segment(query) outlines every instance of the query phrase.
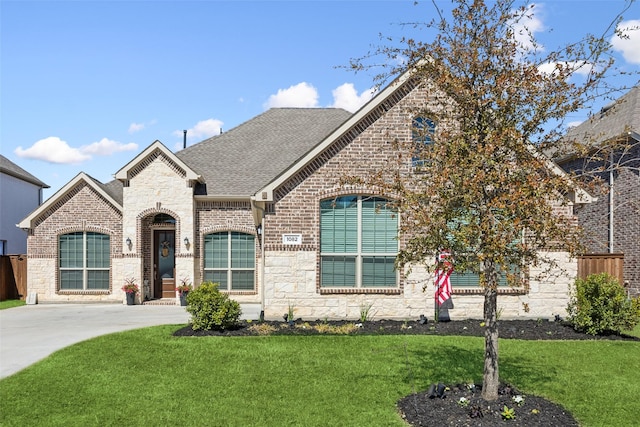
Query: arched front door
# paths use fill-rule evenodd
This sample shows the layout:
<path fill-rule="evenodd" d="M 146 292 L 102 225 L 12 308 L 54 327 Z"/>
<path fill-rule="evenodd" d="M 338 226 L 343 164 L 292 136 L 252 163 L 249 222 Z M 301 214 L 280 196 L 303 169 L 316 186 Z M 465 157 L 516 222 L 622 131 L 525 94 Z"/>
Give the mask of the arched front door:
<path fill-rule="evenodd" d="M 175 272 L 175 230 L 154 230 L 154 270 L 153 274 L 154 280 L 154 298 L 175 298 L 175 289 L 176 285 Z"/>

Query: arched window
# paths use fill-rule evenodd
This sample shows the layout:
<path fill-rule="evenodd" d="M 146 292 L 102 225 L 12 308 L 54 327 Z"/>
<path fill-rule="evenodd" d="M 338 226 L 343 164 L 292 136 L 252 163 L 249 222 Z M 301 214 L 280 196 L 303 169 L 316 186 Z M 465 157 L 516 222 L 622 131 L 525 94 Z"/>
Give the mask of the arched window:
<path fill-rule="evenodd" d="M 204 236 L 204 280 L 220 284 L 219 290 L 255 290 L 255 238 L 252 234 L 230 231 L 225 232 L 213 233 Z"/>
<path fill-rule="evenodd" d="M 155 215 L 153 221 L 154 224 L 174 224 L 177 222 L 176 221 L 173 217 L 169 215 L 164 213 L 160 213 L 160 214 Z"/>
<path fill-rule="evenodd" d="M 92 232 L 74 232 L 60 235 L 58 249 L 60 290 L 109 290 L 110 260 L 110 235 Z"/>
<path fill-rule="evenodd" d="M 369 196 L 348 195 L 320 201 L 321 287 L 373 288 L 397 286 L 397 276 L 394 265 L 398 250 L 398 215 L 390 206 L 386 199 Z"/>

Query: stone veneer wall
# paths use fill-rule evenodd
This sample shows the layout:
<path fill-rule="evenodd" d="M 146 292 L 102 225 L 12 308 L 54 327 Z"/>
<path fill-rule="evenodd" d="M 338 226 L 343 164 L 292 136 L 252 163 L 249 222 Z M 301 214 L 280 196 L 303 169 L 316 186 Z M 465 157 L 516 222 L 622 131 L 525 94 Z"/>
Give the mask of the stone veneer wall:
<path fill-rule="evenodd" d="M 361 306 L 372 304 L 370 314 L 376 319 L 418 319 L 421 313 L 432 319 L 434 311 L 434 288 L 432 275 L 426 273 L 424 269 L 416 268 L 406 278 L 402 293 L 398 295 L 355 293 L 341 293 L 322 295 L 316 290 L 317 261 L 315 252 L 274 251 L 267 254 L 265 265 L 265 276 L 269 281 L 265 297 L 265 315 L 267 319 L 279 320 L 288 310 L 289 304 L 295 306 L 295 316 L 308 320 L 323 319 L 359 319 Z M 569 291 L 577 272 L 577 264 L 564 253 L 546 253 L 548 257 L 558 263 L 557 273 L 551 275 L 544 266 L 530 268 L 529 292 L 512 292 L 506 289 L 500 291 L 498 298 L 498 309 L 503 319 L 524 318 L 537 318 L 552 319 L 556 314 L 565 317 L 569 298 Z M 454 289 L 453 300 L 454 308 L 448 311 L 452 320 L 482 319 L 484 298 L 481 293 L 466 293 L 467 289 Z"/>
<path fill-rule="evenodd" d="M 176 261 L 176 281 L 185 278 L 193 280 L 194 274 L 194 245 L 185 246 L 183 242 L 186 236 L 191 242 L 195 242 L 193 213 L 194 209 L 193 191 L 186 178 L 186 173 L 162 153 L 158 151 L 150 155 L 141 167 L 133 168 L 135 173 L 123 189 L 123 204 L 124 208 L 123 225 L 123 232 L 121 244 L 124 248 L 123 277 L 134 277 L 141 286 L 147 279 L 152 287 L 152 258 L 144 257 L 151 252 L 151 235 L 153 227 L 150 221 L 156 214 L 165 213 L 176 219 L 175 233 L 176 245 L 175 251 Z M 132 240 L 131 250 L 126 246 L 125 242 L 128 237 Z"/>
<path fill-rule="evenodd" d="M 380 118 L 371 120 L 369 127 L 350 141 L 341 140 L 292 178 L 275 193 L 282 197 L 268 208 L 265 220 L 265 256 L 264 279 L 266 285 L 264 310 L 267 318 L 281 319 L 291 303 L 296 308 L 295 316 L 312 319 L 333 318 L 359 318 L 361 304 L 372 304 L 372 314 L 378 318 L 416 318 L 422 313 L 429 317 L 433 310 L 433 290 L 431 278 L 415 269 L 411 275 L 400 274 L 399 288 L 369 290 L 365 289 L 325 290 L 319 288 L 319 203 L 321 199 L 347 194 L 377 194 L 374 189 L 363 187 L 340 187 L 339 180 L 347 174 L 365 176 L 375 171 L 383 170 L 391 158 L 395 158 L 389 140 L 411 140 L 411 124 L 416 104 L 425 101 L 434 104 L 438 101 L 422 87 L 418 87 L 399 101 L 396 99 Z M 559 261 L 565 272 L 561 277 L 530 278 L 528 291 L 511 292 L 498 298 L 503 317 L 552 317 L 556 314 L 565 315 L 568 298 L 568 291 L 576 272 L 576 263 L 567 259 L 564 254 L 549 254 Z M 454 294 L 455 309 L 450 311 L 451 318 L 482 318 L 483 296 L 479 288 L 471 293 Z M 302 234 L 302 244 L 297 246 L 282 245 L 282 235 L 286 233 Z M 556 207 L 558 214 L 571 214 L 571 206 Z M 426 293 L 422 290 L 424 282 L 428 284 Z"/>
<path fill-rule="evenodd" d="M 117 278 L 121 276 L 122 236 L 122 216 L 118 208 L 112 205 L 91 187 L 84 182 L 80 182 L 63 197 L 59 202 L 54 204 L 43 216 L 35 220 L 34 228 L 28 238 L 27 288 L 29 293 L 35 292 L 39 302 L 67 302 L 71 301 L 106 302 L 120 302 L 123 298 Z M 58 291 L 59 281 L 57 272 L 58 258 L 58 235 L 80 231 L 98 232 L 110 235 L 111 253 L 111 288 L 107 291 Z"/>

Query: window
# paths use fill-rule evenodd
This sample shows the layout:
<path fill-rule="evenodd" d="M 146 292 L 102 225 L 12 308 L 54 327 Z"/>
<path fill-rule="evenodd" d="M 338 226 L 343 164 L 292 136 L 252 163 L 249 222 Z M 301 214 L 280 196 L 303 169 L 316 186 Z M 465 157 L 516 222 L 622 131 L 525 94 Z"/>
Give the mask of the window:
<path fill-rule="evenodd" d="M 0 255 L 6 255 L 7 240 L 0 240 Z"/>
<path fill-rule="evenodd" d="M 450 275 L 450 280 L 452 287 L 478 287 L 480 283 L 480 274 L 469 270 L 455 271 Z M 521 270 L 516 264 L 510 264 L 508 273 L 503 271 L 499 272 L 498 283 L 498 287 L 508 287 L 509 285 L 507 278 L 508 274 L 510 276 L 514 275 L 517 277 L 521 275 Z M 456 233 L 459 228 L 464 227 L 472 221 L 473 211 L 467 215 L 462 215 L 458 218 L 449 222 L 448 226 L 450 233 Z M 522 236 L 512 242 L 514 246 L 521 242 Z M 477 249 L 470 247 L 468 247 L 469 253 L 477 253 Z M 495 217 L 500 220 L 501 216 L 497 211 Z M 454 269 L 455 267 L 455 260 L 454 262 Z"/>
<path fill-rule="evenodd" d="M 255 262 L 255 239 L 253 235 L 239 232 L 223 232 L 204 235 L 204 280 L 220 284 L 219 290 L 254 290 Z"/>
<path fill-rule="evenodd" d="M 384 287 L 395 287 L 397 283 L 397 276 L 394 266 L 395 259 L 398 251 L 397 233 L 398 229 L 398 216 L 385 199 L 375 197 L 351 195 L 320 201 L 321 287 L 377 288 Z"/>
<path fill-rule="evenodd" d="M 478 273 L 473 272 L 466 270 L 468 271 L 458 272 L 454 271 L 450 276 L 450 282 L 453 287 L 478 287 L 480 283 L 480 278 Z M 499 275 L 498 282 L 498 287 L 508 287 L 507 275 L 503 273 Z M 515 273 L 517 270 L 514 265 L 511 269 L 511 273 Z"/>
<path fill-rule="evenodd" d="M 433 143 L 433 136 L 436 126 L 434 121 L 430 119 L 422 117 L 415 117 L 412 122 L 412 139 L 414 146 L 414 154 L 412 158 L 412 166 L 417 167 L 424 165 L 425 161 L 422 153 L 429 145 Z"/>
<path fill-rule="evenodd" d="M 89 232 L 76 232 L 59 236 L 59 246 L 58 250 L 59 262 L 60 290 L 108 290 L 110 281 L 110 237 L 104 234 Z"/>

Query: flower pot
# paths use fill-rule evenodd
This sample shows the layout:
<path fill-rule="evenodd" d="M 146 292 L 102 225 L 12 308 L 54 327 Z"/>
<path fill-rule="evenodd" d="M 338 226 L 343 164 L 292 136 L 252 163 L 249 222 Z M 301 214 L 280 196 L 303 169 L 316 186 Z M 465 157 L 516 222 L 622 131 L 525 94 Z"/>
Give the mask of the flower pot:
<path fill-rule="evenodd" d="M 179 296 L 180 300 L 180 306 L 187 306 L 187 298 L 188 292 L 183 292 L 182 294 L 181 292 Z"/>
<path fill-rule="evenodd" d="M 135 293 L 126 293 L 126 299 L 127 305 L 134 305 L 135 303 Z"/>

